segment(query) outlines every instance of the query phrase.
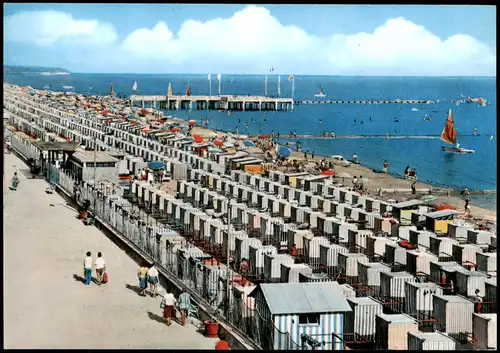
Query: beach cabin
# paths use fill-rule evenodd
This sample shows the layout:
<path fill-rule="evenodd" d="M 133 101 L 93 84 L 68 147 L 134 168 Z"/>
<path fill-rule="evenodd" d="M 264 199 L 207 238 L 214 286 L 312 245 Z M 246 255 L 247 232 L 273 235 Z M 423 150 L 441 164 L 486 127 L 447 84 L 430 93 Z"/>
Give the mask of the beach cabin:
<path fill-rule="evenodd" d="M 119 160 L 104 152 L 98 151 L 94 153 L 93 151 L 77 151 L 71 155 L 70 159 L 72 174 L 75 175 L 78 181 L 88 181 L 96 179 L 98 182 L 106 180 L 108 182 L 118 184 L 119 180 L 119 171 L 118 166 Z M 94 160 L 95 162 L 95 170 L 94 167 Z"/>
<path fill-rule="evenodd" d="M 249 295 L 255 298 L 257 309 L 259 313 L 259 330 L 262 346 L 266 350 L 299 350 L 303 349 L 328 350 L 343 350 L 343 343 L 339 337 L 343 337 L 344 327 L 344 315 L 352 310 L 341 291 L 338 282 L 314 282 L 310 283 L 296 283 L 262 284 Z M 306 334 L 311 339 L 302 339 L 301 334 Z"/>
<path fill-rule="evenodd" d="M 428 231 L 433 232 L 437 234 L 448 234 L 448 225 L 453 223 L 453 219 L 457 212 L 456 210 L 443 210 L 441 211 L 432 212 L 426 214 L 426 227 Z"/>
<path fill-rule="evenodd" d="M 422 201 L 415 199 L 416 200 L 411 200 L 398 203 L 392 205 L 392 214 L 394 218 L 398 220 L 401 225 L 410 225 L 412 220 L 412 213 L 418 210 L 420 205 L 422 204 Z"/>

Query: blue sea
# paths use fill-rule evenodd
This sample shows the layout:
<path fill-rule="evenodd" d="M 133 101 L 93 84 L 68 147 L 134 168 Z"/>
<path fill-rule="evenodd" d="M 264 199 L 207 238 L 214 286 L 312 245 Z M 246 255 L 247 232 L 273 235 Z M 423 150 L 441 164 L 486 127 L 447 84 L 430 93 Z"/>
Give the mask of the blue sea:
<path fill-rule="evenodd" d="M 472 190 L 496 190 L 496 138 L 496 77 L 359 77 L 313 76 L 295 76 L 294 100 L 313 100 L 321 85 L 327 97 L 319 99 L 344 100 L 365 100 L 428 99 L 441 102 L 436 104 L 397 104 L 365 105 L 346 104 L 298 105 L 293 112 L 240 112 L 196 111 L 175 111 L 168 114 L 188 119 L 208 118 L 210 128 L 234 131 L 237 127 L 241 133 L 253 134 L 257 133 L 268 134 L 272 131 L 284 134 L 294 131 L 299 135 L 319 135 L 324 131 L 335 131 L 336 135 L 369 135 L 373 136 L 396 135 L 439 135 L 447 118 L 448 110 L 452 109 L 456 127 L 459 133 L 458 140 L 462 147 L 473 149 L 477 152 L 469 155 L 448 154 L 441 151 L 442 142 L 438 138 L 400 139 L 370 138 L 321 140 L 317 139 L 281 139 L 290 142 L 300 141 L 304 151 L 313 152 L 317 155 L 344 155 L 348 160 L 355 152 L 365 166 L 380 170 L 384 160 L 388 160 L 390 173 L 402 174 L 405 167 L 416 168 L 421 181 L 460 189 L 466 186 Z M 206 75 L 161 75 L 79 74 L 46 76 L 35 74 L 4 74 L 4 81 L 20 85 L 28 85 L 38 89 L 49 84 L 52 90 L 63 91 L 63 86 L 73 86 L 76 92 L 88 94 L 108 94 L 112 82 L 118 95 L 130 95 L 135 80 L 138 84 L 139 94 L 152 95 L 166 95 L 170 81 L 174 92 L 184 94 L 189 83 L 192 95 L 207 95 L 211 91 Z M 265 95 L 265 76 L 233 75 L 222 75 L 221 94 Z M 496 194 L 472 197 L 474 204 L 496 210 Z M 470 97 L 484 97 L 488 103 L 485 107 L 474 104 L 454 104 L 450 101 Z M 292 85 L 287 76 L 281 76 L 281 97 L 291 97 Z M 268 76 L 268 95 L 278 95 L 278 76 Z M 212 74 L 212 94 L 217 94 L 217 81 Z M 473 136 L 474 128 L 478 128 L 479 136 Z M 425 115 L 432 117 L 431 121 L 424 121 Z"/>

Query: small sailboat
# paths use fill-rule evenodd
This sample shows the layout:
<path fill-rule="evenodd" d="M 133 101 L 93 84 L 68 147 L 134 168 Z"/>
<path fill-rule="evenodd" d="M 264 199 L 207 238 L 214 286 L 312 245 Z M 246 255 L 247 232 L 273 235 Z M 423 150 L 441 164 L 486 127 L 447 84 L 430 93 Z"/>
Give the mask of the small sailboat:
<path fill-rule="evenodd" d="M 326 95 L 323 90 L 321 86 L 319 88 L 319 91 L 320 89 L 319 93 L 314 95 L 316 97 L 326 97 Z"/>
<path fill-rule="evenodd" d="M 459 153 L 474 153 L 474 150 L 461 148 L 457 141 L 457 131 L 455 128 L 451 109 L 450 108 L 448 118 L 443 129 L 441 133 L 441 139 L 445 142 L 454 146 L 455 147 L 442 147 L 444 152 Z"/>

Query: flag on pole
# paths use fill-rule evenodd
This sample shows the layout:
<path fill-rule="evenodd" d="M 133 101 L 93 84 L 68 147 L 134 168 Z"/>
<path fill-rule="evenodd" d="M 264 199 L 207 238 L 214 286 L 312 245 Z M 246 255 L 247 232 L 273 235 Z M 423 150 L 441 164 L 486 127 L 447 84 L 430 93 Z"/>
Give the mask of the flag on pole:
<path fill-rule="evenodd" d="M 293 81 L 294 80 L 294 76 L 292 75 L 290 76 L 289 77 L 289 81 Z"/>
<path fill-rule="evenodd" d="M 209 72 L 208 76 L 208 80 L 211 80 L 211 74 Z"/>
<path fill-rule="evenodd" d="M 217 78 L 220 82 L 221 78 L 221 74 L 218 74 L 217 77 Z"/>
<path fill-rule="evenodd" d="M 135 81 L 132 88 L 133 91 L 137 91 L 138 86 L 137 85 L 137 81 Z"/>

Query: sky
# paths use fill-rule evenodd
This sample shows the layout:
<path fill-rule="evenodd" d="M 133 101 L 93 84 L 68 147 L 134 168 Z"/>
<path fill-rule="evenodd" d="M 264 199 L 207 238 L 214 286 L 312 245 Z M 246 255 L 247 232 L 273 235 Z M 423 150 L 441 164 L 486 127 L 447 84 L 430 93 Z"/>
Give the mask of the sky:
<path fill-rule="evenodd" d="M 496 10 L 494 6 L 380 5 L 285 5 L 167 4 L 4 4 L 4 64 L 60 67 L 76 73 L 189 73 L 266 74 L 274 67 L 274 74 L 292 74 L 368 76 L 496 76 Z"/>

